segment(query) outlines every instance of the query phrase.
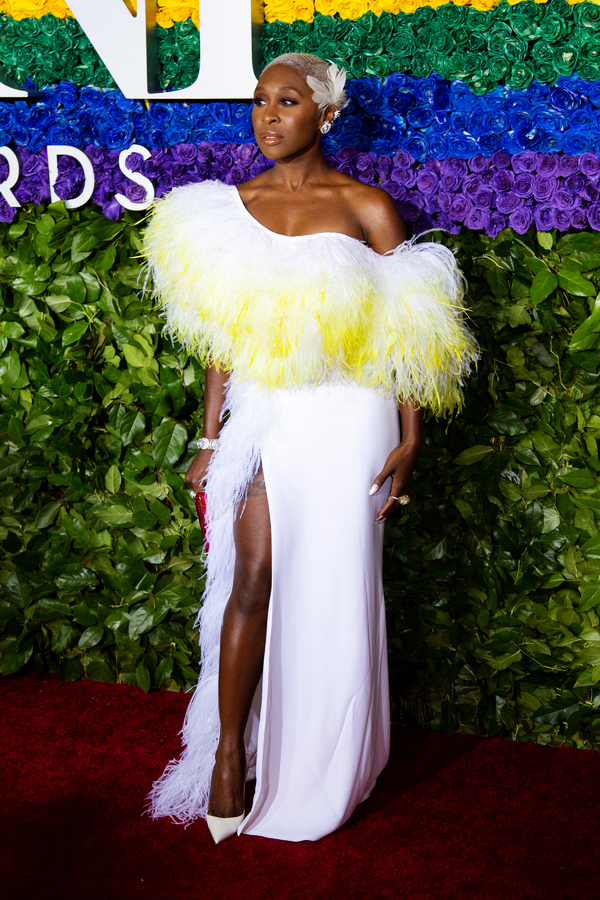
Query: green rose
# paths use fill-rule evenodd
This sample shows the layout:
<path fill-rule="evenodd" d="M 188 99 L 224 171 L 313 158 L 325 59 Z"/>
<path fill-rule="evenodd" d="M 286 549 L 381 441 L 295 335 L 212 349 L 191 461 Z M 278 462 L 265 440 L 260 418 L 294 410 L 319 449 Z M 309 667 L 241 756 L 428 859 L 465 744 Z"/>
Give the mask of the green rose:
<path fill-rule="evenodd" d="M 539 33 L 542 38 L 549 42 L 556 42 L 565 37 L 568 33 L 572 31 L 572 21 L 557 15 L 552 11 L 547 13 L 539 24 Z"/>
<path fill-rule="evenodd" d="M 553 56 L 553 65 L 558 75 L 566 76 L 571 75 L 577 66 L 578 58 L 578 53 L 576 48 L 570 45 L 565 44 L 555 50 Z"/>
<path fill-rule="evenodd" d="M 432 49 L 439 53 L 449 53 L 455 49 L 455 42 L 452 35 L 447 30 L 433 34 Z"/>
<path fill-rule="evenodd" d="M 315 33 L 316 33 L 325 38 L 330 36 L 334 33 L 335 27 L 335 19 L 330 16 L 323 15 L 319 13 L 315 13 L 313 26 Z M 271 27 L 269 26 L 263 26 L 263 31 L 265 27 Z"/>
<path fill-rule="evenodd" d="M 466 15 L 466 8 L 449 3 L 438 8 L 437 13 L 437 19 L 446 28 L 451 30 L 465 23 Z"/>
<path fill-rule="evenodd" d="M 600 24 L 600 8 L 592 3 L 586 2 L 575 6 L 573 12 L 575 21 L 587 28 L 597 30 Z"/>
<path fill-rule="evenodd" d="M 396 17 L 387 12 L 383 12 L 378 19 L 378 25 L 376 30 L 383 45 L 384 46 L 388 45 L 391 41 L 395 40 L 396 26 L 395 21 Z"/>
<path fill-rule="evenodd" d="M 462 54 L 462 67 L 465 77 L 468 76 L 474 75 L 485 67 L 486 61 L 485 57 L 481 54 L 470 52 L 466 52 Z"/>
<path fill-rule="evenodd" d="M 580 58 L 592 62 L 600 60 L 600 35 L 594 35 L 583 45 L 580 51 Z"/>
<path fill-rule="evenodd" d="M 505 46 L 505 54 L 508 60 L 513 63 L 521 62 L 526 58 L 527 52 L 527 44 L 520 38 L 515 35 L 506 39 Z"/>
<path fill-rule="evenodd" d="M 531 16 L 522 14 L 518 6 L 517 11 L 510 18 L 509 22 L 515 34 L 519 37 L 528 41 L 537 39 L 540 33 L 539 21 Z M 525 5 L 520 3 L 520 6 Z"/>
<path fill-rule="evenodd" d="M 535 79 L 541 83 L 551 84 L 551 85 L 555 84 L 556 78 L 556 73 L 552 62 L 547 62 L 536 62 L 534 66 Z"/>
<path fill-rule="evenodd" d="M 62 29 L 56 33 L 54 40 L 54 49 L 59 53 L 65 53 L 73 49 L 75 43 L 74 36 L 66 29 Z"/>
<path fill-rule="evenodd" d="M 600 61 L 585 61 L 579 64 L 578 71 L 579 77 L 586 81 L 592 82 L 595 81 L 600 80 Z"/>
<path fill-rule="evenodd" d="M 180 38 L 192 37 L 197 39 L 198 33 L 198 29 L 191 18 L 180 22 L 176 22 L 173 29 Z M 165 30 L 171 30 L 170 28 Z"/>
<path fill-rule="evenodd" d="M 488 58 L 488 69 L 491 80 L 498 82 L 502 81 L 508 71 L 509 67 L 508 63 L 505 57 L 499 55 Z"/>
<path fill-rule="evenodd" d="M 413 74 L 418 78 L 423 78 L 427 77 L 432 73 L 433 69 L 431 61 L 431 54 L 426 52 L 416 55 L 413 61 Z"/>
<path fill-rule="evenodd" d="M 366 54 L 365 59 L 365 75 L 372 76 L 382 79 L 387 77 L 390 73 L 389 59 L 381 52 L 380 54 Z"/>
<path fill-rule="evenodd" d="M 471 35 L 468 29 L 463 26 L 459 26 L 451 33 L 454 39 L 456 44 L 459 48 L 467 47 L 471 46 Z"/>
<path fill-rule="evenodd" d="M 490 13 L 474 9 L 473 7 L 469 7 L 467 11 L 466 21 L 466 25 L 471 31 L 478 32 L 486 32 L 490 29 L 492 17 Z"/>
<path fill-rule="evenodd" d="M 426 5 L 415 10 L 411 17 L 415 20 L 415 28 L 427 24 L 431 24 L 436 17 L 436 13 L 434 9 Z"/>
<path fill-rule="evenodd" d="M 469 48 L 474 52 L 479 52 L 483 53 L 487 55 L 487 42 L 486 37 L 481 33 L 477 32 L 471 34 L 470 39 Z"/>
<path fill-rule="evenodd" d="M 406 57 L 411 56 L 414 51 L 415 41 L 412 31 L 408 28 L 404 28 L 399 30 L 394 34 L 393 41 L 391 48 L 394 54 L 400 57 Z"/>
<path fill-rule="evenodd" d="M 500 23 L 496 23 L 489 33 L 488 38 L 488 46 L 489 52 L 493 55 L 504 55 L 505 49 L 506 41 L 513 36 L 509 27 L 505 24 L 501 22 Z"/>
<path fill-rule="evenodd" d="M 35 39 L 36 35 L 38 35 L 40 31 L 39 20 L 34 18 L 23 18 L 20 23 L 19 32 L 22 38 L 29 40 Z"/>
<path fill-rule="evenodd" d="M 469 79 L 468 80 L 468 84 L 471 91 L 477 96 L 482 96 L 494 90 L 498 85 L 497 81 L 493 80 L 485 73 L 483 74 L 479 73 Z"/>
<path fill-rule="evenodd" d="M 540 40 L 533 45 L 531 52 L 531 57 L 537 62 L 547 62 L 552 60 L 553 54 L 555 48 L 544 41 Z"/>
<path fill-rule="evenodd" d="M 531 66 L 523 62 L 519 62 L 511 67 L 506 78 L 506 85 L 514 89 L 519 90 L 526 88 L 531 84 L 534 78 L 534 71 Z"/>

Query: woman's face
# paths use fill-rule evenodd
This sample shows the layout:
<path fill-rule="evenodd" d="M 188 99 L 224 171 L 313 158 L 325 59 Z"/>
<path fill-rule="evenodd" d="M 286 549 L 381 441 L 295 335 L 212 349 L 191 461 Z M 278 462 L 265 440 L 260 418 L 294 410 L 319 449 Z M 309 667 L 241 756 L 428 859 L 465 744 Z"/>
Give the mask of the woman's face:
<path fill-rule="evenodd" d="M 315 145 L 320 136 L 319 128 L 324 118 L 317 105 L 312 98 L 312 92 L 304 76 L 291 67 L 284 65 L 274 65 L 263 72 L 255 89 L 252 122 L 258 147 L 267 158 L 275 160 L 294 156 Z"/>

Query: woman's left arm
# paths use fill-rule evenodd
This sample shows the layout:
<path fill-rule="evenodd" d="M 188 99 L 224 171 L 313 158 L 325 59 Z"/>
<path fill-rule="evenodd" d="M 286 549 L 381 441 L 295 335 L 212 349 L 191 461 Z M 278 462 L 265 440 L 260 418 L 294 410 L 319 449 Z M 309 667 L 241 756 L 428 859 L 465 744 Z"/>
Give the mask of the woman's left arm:
<path fill-rule="evenodd" d="M 423 417 L 422 410 L 415 407 L 413 403 L 407 402 L 400 405 L 400 411 L 402 430 L 402 437 L 401 444 L 391 452 L 383 468 L 374 481 L 370 493 L 376 493 L 388 478 L 393 478 L 389 497 L 377 514 L 377 520 L 383 523 L 390 513 L 400 508 L 398 501 L 390 498 L 400 497 L 406 492 L 419 455 L 423 444 Z"/>
<path fill-rule="evenodd" d="M 380 489 L 389 476 L 392 480 L 390 496 L 401 497 L 407 489 L 422 447 L 423 439 L 423 413 L 412 402 L 404 402 L 400 407 L 402 430 L 401 444 L 391 452 L 384 467 L 374 481 L 370 492 L 374 493 Z M 362 224 L 369 246 L 378 253 L 382 255 L 394 249 L 407 238 L 406 228 L 393 199 L 384 190 L 371 188 L 364 194 L 361 206 Z M 383 522 L 391 512 L 398 510 L 400 506 L 396 500 L 387 499 L 378 513 L 377 520 Z"/>

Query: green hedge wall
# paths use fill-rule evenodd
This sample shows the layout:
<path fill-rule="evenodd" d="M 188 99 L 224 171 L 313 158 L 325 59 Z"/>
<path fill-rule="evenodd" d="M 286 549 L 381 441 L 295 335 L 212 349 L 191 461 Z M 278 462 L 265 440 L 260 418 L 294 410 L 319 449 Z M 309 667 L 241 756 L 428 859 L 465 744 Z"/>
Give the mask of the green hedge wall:
<path fill-rule="evenodd" d="M 469 384 L 464 411 L 450 423 L 429 421 L 425 449 L 411 488 L 413 503 L 387 528 L 385 569 L 394 714 L 434 728 L 506 735 L 522 740 L 596 747 L 600 736 L 600 549 L 597 439 L 600 435 L 600 395 L 596 371 L 600 358 L 600 234 L 515 234 L 507 230 L 493 239 L 471 233 L 444 239 L 456 252 L 467 276 L 472 320 L 484 356 Z M 193 624 L 202 587 L 201 536 L 182 477 L 201 427 L 202 367 L 162 336 L 159 318 L 141 292 L 140 217 L 130 214 L 113 224 L 93 209 L 68 213 L 62 204 L 25 208 L 13 225 L 0 225 L 1 330 L 0 334 L 1 450 L 0 672 L 56 671 L 68 681 L 82 677 L 178 690 L 191 687 L 197 678 L 198 644 Z"/>

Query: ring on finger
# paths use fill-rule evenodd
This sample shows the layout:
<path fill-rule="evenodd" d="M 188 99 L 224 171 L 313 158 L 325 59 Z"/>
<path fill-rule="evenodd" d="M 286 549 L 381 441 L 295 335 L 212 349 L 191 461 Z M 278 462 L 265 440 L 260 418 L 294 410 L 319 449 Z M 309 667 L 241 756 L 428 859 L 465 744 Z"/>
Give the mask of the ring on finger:
<path fill-rule="evenodd" d="M 401 505 L 407 505 L 410 503 L 410 499 L 409 495 L 405 494 L 398 497 L 390 494 L 388 499 L 392 499 L 397 501 Z"/>

